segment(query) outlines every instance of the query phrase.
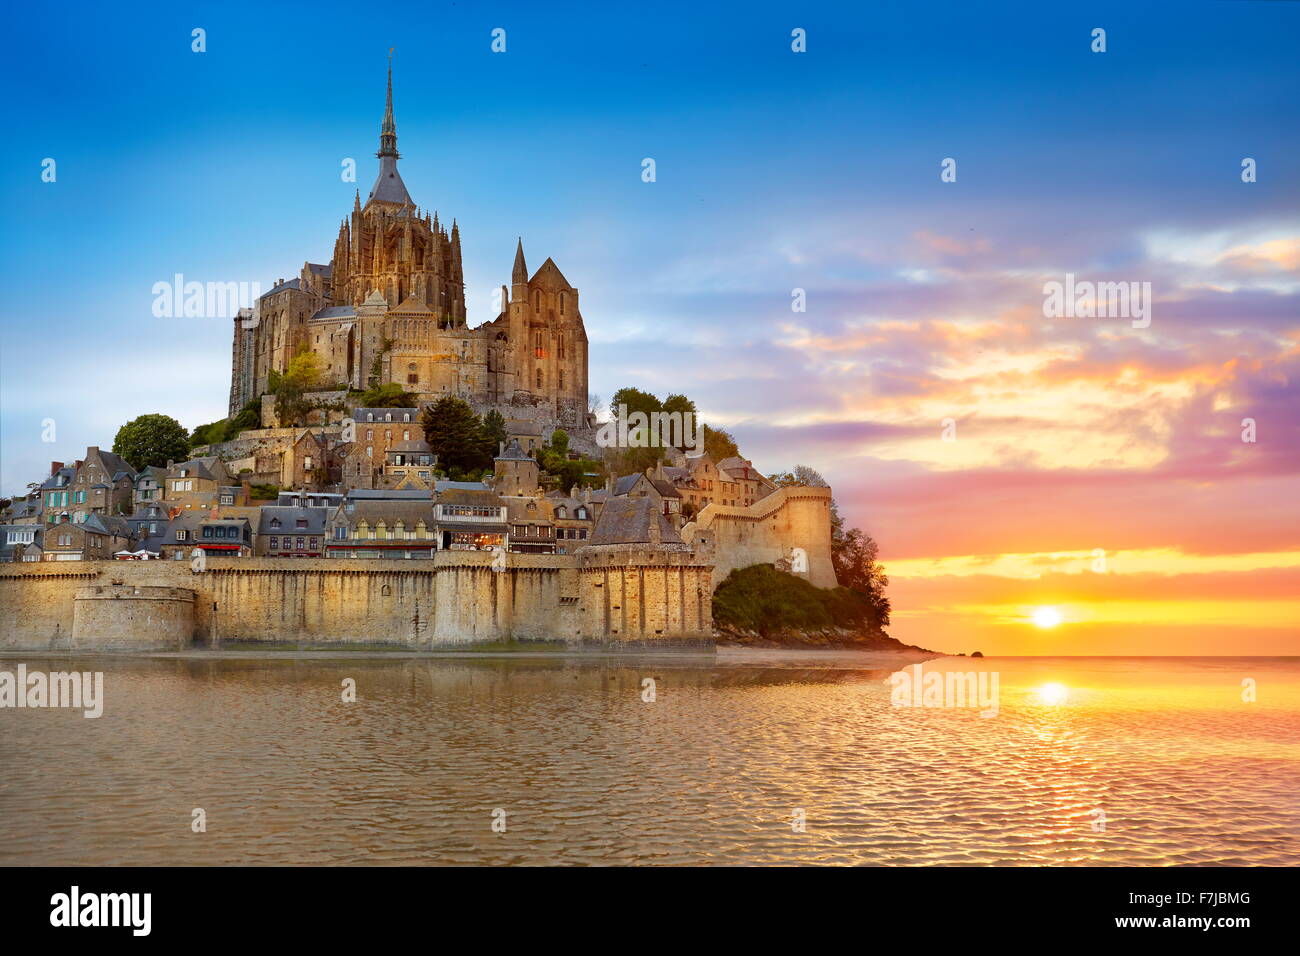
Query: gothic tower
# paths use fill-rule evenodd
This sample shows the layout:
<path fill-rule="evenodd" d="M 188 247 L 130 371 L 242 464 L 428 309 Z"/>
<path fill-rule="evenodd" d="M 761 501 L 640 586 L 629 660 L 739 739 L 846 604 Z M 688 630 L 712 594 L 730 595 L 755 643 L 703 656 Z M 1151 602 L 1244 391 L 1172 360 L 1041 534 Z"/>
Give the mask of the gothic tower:
<path fill-rule="evenodd" d="M 350 217 L 341 223 L 331 266 L 334 305 L 360 306 L 377 289 L 391 307 L 419 314 L 432 313 L 441 329 L 465 326 L 464 281 L 458 228 L 454 222 L 450 235 L 426 210 L 423 214 L 411 198 L 398 170 L 397 138 L 392 99 L 392 75 L 390 59 L 384 117 L 381 124 L 378 174 L 363 206 L 358 192 Z"/>

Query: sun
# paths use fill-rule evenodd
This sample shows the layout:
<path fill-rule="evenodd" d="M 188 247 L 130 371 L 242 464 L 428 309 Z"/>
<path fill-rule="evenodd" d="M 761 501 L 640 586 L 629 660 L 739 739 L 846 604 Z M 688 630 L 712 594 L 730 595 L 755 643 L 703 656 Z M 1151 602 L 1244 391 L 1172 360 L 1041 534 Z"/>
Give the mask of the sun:
<path fill-rule="evenodd" d="M 1035 609 L 1032 614 L 1031 619 L 1034 625 L 1042 629 L 1052 629 L 1062 623 L 1062 615 L 1057 608 L 1049 606 L 1042 606 Z"/>
<path fill-rule="evenodd" d="M 1068 687 L 1055 681 L 1041 685 L 1036 691 L 1042 704 L 1053 706 L 1065 703 L 1068 697 Z"/>

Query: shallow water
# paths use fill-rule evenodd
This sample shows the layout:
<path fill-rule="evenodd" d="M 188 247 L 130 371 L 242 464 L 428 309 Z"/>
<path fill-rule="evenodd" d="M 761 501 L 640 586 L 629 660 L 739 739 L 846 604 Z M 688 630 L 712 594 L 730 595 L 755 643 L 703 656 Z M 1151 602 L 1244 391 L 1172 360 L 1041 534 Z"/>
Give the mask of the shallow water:
<path fill-rule="evenodd" d="M 870 655 L 730 651 L 714 659 L 454 658 L 238 659 L 0 658 L 0 670 L 103 670 L 107 703 L 99 720 L 68 710 L 0 709 L 0 864 L 1006 864 L 1300 864 L 1300 659 L 951 658 L 928 662 L 925 671 L 980 669 L 999 675 L 998 715 L 984 718 L 972 709 L 891 706 L 888 666 Z M 1067 688 L 1064 703 L 1046 704 L 1038 690 L 1051 682 Z M 355 678 L 358 702 L 341 701 L 341 681 Z M 191 832 L 193 809 L 206 811 L 206 833 Z M 1242 701 L 1242 680 L 1256 681 L 1258 701 Z M 655 701 L 642 700 L 644 678 L 655 679 Z M 505 833 L 493 831 L 494 810 L 505 810 Z M 807 819 L 803 833 L 793 826 L 797 810 Z"/>

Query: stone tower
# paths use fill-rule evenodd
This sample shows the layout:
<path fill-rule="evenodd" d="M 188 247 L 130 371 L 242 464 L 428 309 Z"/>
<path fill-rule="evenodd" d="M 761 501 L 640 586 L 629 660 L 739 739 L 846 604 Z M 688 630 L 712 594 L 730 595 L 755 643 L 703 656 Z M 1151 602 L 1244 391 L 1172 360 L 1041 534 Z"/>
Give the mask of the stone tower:
<path fill-rule="evenodd" d="M 539 487 L 539 467 L 537 461 L 523 452 L 517 439 L 513 439 L 505 445 L 494 460 L 494 480 L 493 489 L 499 496 L 527 496 L 535 494 Z"/>
<path fill-rule="evenodd" d="M 450 234 L 426 210 L 423 215 L 410 196 L 398 170 L 399 155 L 392 101 L 392 70 L 389 63 L 385 115 L 381 125 L 378 174 L 363 206 L 358 192 L 350 217 L 341 222 L 331 264 L 333 304 L 359 306 L 377 289 L 393 309 L 404 307 L 410 313 L 431 315 L 441 328 L 464 327 L 466 318 L 459 229 L 454 223 Z"/>

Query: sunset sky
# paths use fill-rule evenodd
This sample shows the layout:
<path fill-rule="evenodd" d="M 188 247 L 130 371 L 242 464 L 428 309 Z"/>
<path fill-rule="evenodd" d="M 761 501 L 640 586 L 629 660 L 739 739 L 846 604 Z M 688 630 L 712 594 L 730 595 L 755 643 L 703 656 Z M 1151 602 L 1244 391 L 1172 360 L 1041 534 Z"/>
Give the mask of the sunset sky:
<path fill-rule="evenodd" d="M 875 536 L 891 576 L 895 637 L 939 650 L 1019 654 L 1298 654 L 1300 638 L 1300 3 L 1224 2 L 1161 6 L 1033 4 L 1001 13 L 964 3 L 839 10 L 844 4 L 752 4 L 742 18 L 704 5 L 388 4 L 372 9 L 318 2 L 300 5 L 214 4 L 181 14 L 168 5 L 15 7 L 4 116 L 0 417 L 0 491 L 17 491 L 143 412 L 166 412 L 190 427 L 224 416 L 229 385 L 230 320 L 153 318 L 151 286 L 162 279 L 272 282 L 329 257 L 340 220 L 373 180 L 387 50 L 396 45 L 394 95 L 402 174 L 414 198 L 462 228 L 470 324 L 492 319 L 491 291 L 508 278 L 517 235 L 533 269 L 550 255 L 582 294 L 594 391 L 608 398 L 621 385 L 688 394 L 767 473 L 806 463 L 825 474 L 847 519 Z M 1072 274 L 1086 280 L 1151 282 L 1151 326 L 1136 330 L 1128 318 L 1044 318 L 1044 284 Z M 1045 630 L 1028 622 L 1036 607 L 1058 607 L 1063 623 Z M 191 53 L 191 28 L 207 29 L 207 53 Z M 58 160 L 58 182 L 40 182 L 42 158 Z M 489 52 L 494 27 L 507 30 L 507 53 Z M 1107 52 L 1090 52 L 1092 28 L 1107 29 Z M 357 159 L 358 183 L 340 181 L 340 162 Z M 957 182 L 939 181 L 943 158 L 957 159 Z M 793 28 L 807 30 L 808 52 L 790 52 Z M 1258 182 L 1241 182 L 1242 158 L 1257 160 Z M 656 159 L 657 182 L 641 182 L 642 158 Z M 42 419 L 57 421 L 57 441 L 41 443 Z M 807 312 L 791 311 L 792 289 L 806 290 Z M 1245 417 L 1256 420 L 1257 442 L 1240 440 Z"/>

